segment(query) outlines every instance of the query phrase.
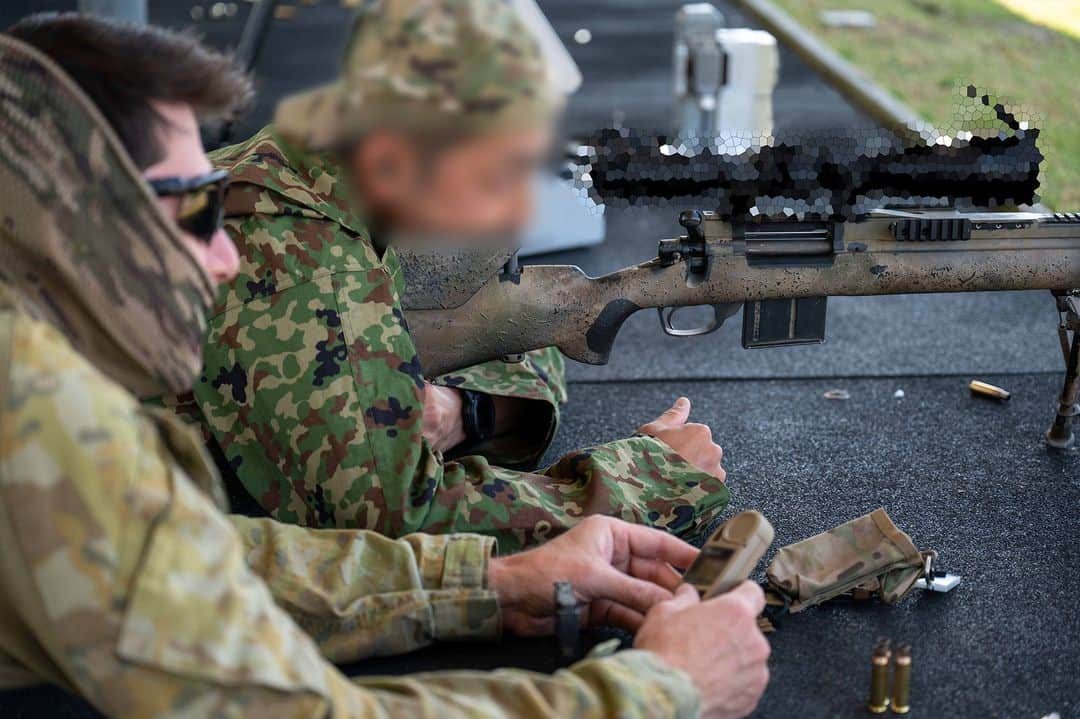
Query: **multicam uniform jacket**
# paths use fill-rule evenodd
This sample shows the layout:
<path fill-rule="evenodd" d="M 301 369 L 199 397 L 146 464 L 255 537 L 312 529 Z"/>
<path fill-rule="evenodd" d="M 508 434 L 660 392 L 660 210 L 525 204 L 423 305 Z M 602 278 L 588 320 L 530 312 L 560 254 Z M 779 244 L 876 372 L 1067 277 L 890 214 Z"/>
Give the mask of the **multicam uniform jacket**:
<path fill-rule="evenodd" d="M 407 651 L 442 639 L 495 639 L 502 628 L 498 597 L 486 583 L 493 539 L 476 535 L 408 536 L 394 541 L 369 531 L 319 530 L 223 514 L 223 489 L 198 436 L 169 413 L 144 407 L 133 394 L 179 392 L 195 377 L 211 279 L 155 198 L 102 115 L 63 71 L 33 48 L 0 33 L 0 452 L 0 689 L 50 682 L 84 697 L 106 715 L 118 717 L 324 717 L 693 716 L 699 701 L 688 677 L 642 651 L 582 662 L 553 677 L 519 672 L 462 672 L 350 681 L 330 663 Z"/>
<path fill-rule="evenodd" d="M 206 428 L 245 487 L 273 517 L 286 522 L 325 527 L 363 527 L 398 536 L 417 531 L 437 532 L 472 531 L 496 537 L 502 550 L 517 549 L 552 536 L 591 514 L 608 514 L 694 537 L 727 505 L 728 491 L 721 482 L 699 471 L 656 438 L 634 437 L 575 452 L 537 475 L 493 467 L 491 461 L 534 459 L 549 439 L 561 390 L 562 362 L 555 349 L 531 354 L 519 365 L 488 364 L 439 380 L 446 384 L 535 400 L 543 441 L 493 448 L 493 454 L 446 461 L 422 437 L 423 375 L 400 307 L 401 271 L 392 247 L 379 255 L 349 202 L 342 169 L 323 155 L 306 154 L 286 145 L 269 127 L 246 142 L 220 151 L 213 160 L 233 176 L 227 202 L 228 228 L 241 253 L 241 272 L 212 313 L 205 349 L 205 370 L 193 393 Z"/>
<path fill-rule="evenodd" d="M 410 535 L 395 541 L 364 530 L 315 530 L 259 519 L 226 516 L 219 505 L 222 489 L 196 434 L 169 413 L 147 409 L 81 357 L 55 329 L 0 303 L 0 600 L 0 689 L 50 682 L 83 696 L 108 716 L 329 717 L 694 717 L 698 698 L 689 678 L 639 650 L 584 661 L 551 677 L 521 671 L 428 673 L 420 677 L 348 679 L 330 663 L 404 652 L 444 639 L 496 639 L 501 629 L 497 597 L 484 584 L 493 539 L 474 535 Z"/>

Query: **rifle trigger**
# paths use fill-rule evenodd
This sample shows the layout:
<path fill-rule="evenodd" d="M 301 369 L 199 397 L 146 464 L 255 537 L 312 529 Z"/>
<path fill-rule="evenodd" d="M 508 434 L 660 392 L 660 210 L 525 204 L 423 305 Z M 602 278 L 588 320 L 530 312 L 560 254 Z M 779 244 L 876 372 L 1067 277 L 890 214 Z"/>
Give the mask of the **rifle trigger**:
<path fill-rule="evenodd" d="M 685 308 L 685 306 L 667 307 L 661 307 L 657 309 L 663 331 L 669 336 L 682 337 L 689 337 L 709 334 L 719 329 L 725 320 L 733 315 L 742 307 L 741 303 L 711 305 L 714 315 L 707 323 L 695 328 L 684 329 L 676 328 L 673 323 L 676 313 Z"/>

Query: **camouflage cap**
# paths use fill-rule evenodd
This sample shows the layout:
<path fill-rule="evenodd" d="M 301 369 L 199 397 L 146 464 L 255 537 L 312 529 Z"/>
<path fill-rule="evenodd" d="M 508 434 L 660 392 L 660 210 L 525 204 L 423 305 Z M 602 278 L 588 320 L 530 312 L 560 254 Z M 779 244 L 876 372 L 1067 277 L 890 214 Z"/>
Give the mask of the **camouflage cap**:
<path fill-rule="evenodd" d="M 551 83 L 545 58 L 537 41 L 507 0 L 376 0 L 367 4 L 357 17 L 339 81 L 283 100 L 274 121 L 280 135 L 308 150 L 327 150 L 378 126 L 428 131 L 449 130 L 482 131 L 547 124 L 561 106 L 562 98 Z"/>
<path fill-rule="evenodd" d="M 187 390 L 201 368 L 201 341 L 206 309 L 213 298 L 213 282 L 189 250 L 174 223 L 162 212 L 154 195 L 104 117 L 70 77 L 35 48 L 0 33 L 0 258 L 0 290 L 36 317 L 54 325 L 70 339 L 74 347 L 114 380 L 142 396 Z"/>

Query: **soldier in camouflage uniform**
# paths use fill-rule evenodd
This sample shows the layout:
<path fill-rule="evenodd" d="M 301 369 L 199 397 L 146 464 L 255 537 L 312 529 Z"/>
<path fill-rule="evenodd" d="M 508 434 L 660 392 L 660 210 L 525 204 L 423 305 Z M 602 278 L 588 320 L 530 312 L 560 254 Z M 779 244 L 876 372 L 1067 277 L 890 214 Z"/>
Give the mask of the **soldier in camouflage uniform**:
<path fill-rule="evenodd" d="M 387 0 L 371 4 L 359 15 L 340 81 L 284 101 L 274 123 L 246 142 L 217 152 L 212 160 L 231 175 L 226 224 L 241 253 L 241 272 L 211 314 L 203 374 L 187 412 L 200 417 L 233 472 L 262 507 L 279 520 L 312 526 L 365 527 L 386 533 L 474 531 L 496 537 L 504 549 L 520 548 L 553 536 L 590 514 L 607 514 L 695 538 L 728 504 L 720 451 L 705 427 L 685 424 L 690 404 L 685 400 L 638 436 L 574 452 L 536 475 L 500 468 L 537 461 L 553 435 L 562 388 L 563 362 L 554 349 L 533 353 L 517 364 L 489 363 L 436 380 L 444 386 L 528 400 L 516 431 L 480 445 L 474 453 L 449 462 L 422 428 L 432 398 L 401 310 L 402 277 L 395 251 L 385 240 L 392 229 L 425 232 L 507 229 L 525 217 L 524 182 L 506 177 L 523 142 L 535 157 L 543 153 L 558 106 L 538 44 L 503 0 Z M 398 177 L 411 166 L 388 149 L 429 144 L 433 138 L 453 138 L 436 155 L 418 160 L 428 174 L 443 172 L 445 154 L 487 155 L 481 172 L 493 175 L 490 191 L 513 195 L 502 204 L 511 208 L 485 225 L 435 211 L 422 183 L 402 201 Z M 393 211 L 376 209 L 399 200 Z"/>
<path fill-rule="evenodd" d="M 477 535 L 411 535 L 395 541 L 364 530 L 319 530 L 224 514 L 221 483 L 197 436 L 170 412 L 145 407 L 133 395 L 183 391 L 200 366 L 200 343 L 214 282 L 234 275 L 238 260 L 213 212 L 214 189 L 192 109 L 221 110 L 225 96 L 247 92 L 236 70 L 189 38 L 74 16 L 26 20 L 9 32 L 43 50 L 114 106 L 105 109 L 125 141 L 54 60 L 25 43 L 0 34 L 0 345 L 0 648 L 0 689 L 50 682 L 82 696 L 109 716 L 334 717 L 641 717 L 740 716 L 751 711 L 767 679 L 767 646 L 753 622 L 764 600 L 750 582 L 724 598 L 700 602 L 672 569 L 692 562 L 697 550 L 664 532 L 595 517 L 545 546 L 516 556 L 492 558 L 494 540 Z M 573 581 L 588 621 L 639 628 L 638 650 L 585 660 L 552 677 L 518 671 L 433 673 L 415 677 L 348 680 L 330 663 L 406 651 L 443 639 L 492 639 L 504 629 L 534 635 L 552 631 L 552 580 Z"/>

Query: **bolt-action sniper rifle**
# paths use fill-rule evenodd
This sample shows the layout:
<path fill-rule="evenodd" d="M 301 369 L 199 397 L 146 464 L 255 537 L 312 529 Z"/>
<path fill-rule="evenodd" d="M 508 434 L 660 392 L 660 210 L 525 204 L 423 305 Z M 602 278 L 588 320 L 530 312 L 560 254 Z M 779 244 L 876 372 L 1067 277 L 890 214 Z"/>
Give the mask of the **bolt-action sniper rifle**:
<path fill-rule="evenodd" d="M 991 212 L 941 209 L 955 204 L 1012 205 L 1034 201 L 1040 155 L 1034 144 L 1038 131 L 1026 131 L 998 105 L 996 110 L 1014 132 L 956 142 L 911 143 L 895 135 L 874 139 L 854 151 L 844 143 L 813 147 L 782 143 L 735 157 L 676 148 L 664 138 L 643 138 L 612 130 L 589 150 L 587 166 L 577 177 L 603 200 L 719 194 L 719 212 L 683 211 L 678 219 L 687 234 L 660 241 L 656 258 L 594 279 L 573 266 L 518 265 L 513 250 L 438 250 L 421 253 L 400 251 L 405 277 L 404 309 L 426 373 L 432 377 L 481 362 L 554 345 L 570 359 L 592 364 L 606 364 L 621 325 L 637 310 L 656 308 L 667 335 L 692 336 L 710 333 L 743 307 L 742 346 L 752 348 L 823 342 L 827 297 L 895 294 L 1045 289 L 1054 292 L 1061 315 L 1059 331 L 1068 371 L 1056 421 L 1047 436 L 1049 444 L 1061 447 L 1070 444 L 1080 385 L 1080 213 Z M 672 316 L 679 307 L 712 305 L 712 320 L 696 329 L 677 329 Z"/>
<path fill-rule="evenodd" d="M 751 348 L 823 342 L 827 297 L 922 293 L 1044 289 L 1054 291 L 1062 316 L 1060 333 L 1069 373 L 1052 441 L 1067 444 L 1078 397 L 1078 356 L 1080 345 L 1080 214 L 992 213 L 881 210 L 858 222 L 789 222 L 731 225 L 710 212 L 687 211 L 679 218 L 688 235 L 660 241 L 657 258 L 598 278 L 588 277 L 576 266 L 539 265 L 517 266 L 509 252 L 486 255 L 467 253 L 442 255 L 437 262 L 419 262 L 404 253 L 406 316 L 426 373 L 433 376 L 497 358 L 555 345 L 568 358 L 591 364 L 606 364 L 622 322 L 639 309 L 657 308 L 665 333 L 678 336 L 706 335 L 744 306 L 742 345 Z M 675 329 L 672 314 L 676 307 L 713 305 L 713 321 L 697 329 Z"/>

